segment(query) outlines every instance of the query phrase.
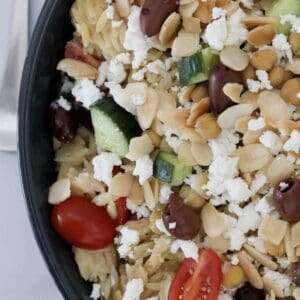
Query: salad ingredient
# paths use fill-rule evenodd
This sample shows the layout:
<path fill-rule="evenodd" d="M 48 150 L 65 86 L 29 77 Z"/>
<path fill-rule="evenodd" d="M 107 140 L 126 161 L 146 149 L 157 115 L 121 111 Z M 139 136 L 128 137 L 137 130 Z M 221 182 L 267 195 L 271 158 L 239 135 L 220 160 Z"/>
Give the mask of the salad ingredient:
<path fill-rule="evenodd" d="M 291 32 L 290 36 L 289 37 L 289 43 L 291 44 L 291 48 L 292 48 L 294 54 L 299 56 L 300 54 L 300 33 L 296 32 Z"/>
<path fill-rule="evenodd" d="M 232 289 L 238 286 L 245 280 L 245 276 L 243 271 L 241 267 L 238 265 L 232 265 L 230 264 L 225 272 L 223 279 L 223 283 L 227 288 Z"/>
<path fill-rule="evenodd" d="M 298 95 L 300 92 L 300 78 L 294 78 L 287 80 L 283 86 L 282 87 L 280 94 L 284 100 L 285 100 L 295 105 L 300 105 L 300 99 L 298 96 Z"/>
<path fill-rule="evenodd" d="M 164 152 L 160 152 L 156 158 L 154 164 L 154 169 L 153 176 L 161 181 L 168 183 L 175 184 L 177 184 L 181 182 L 186 176 L 190 175 L 192 171 L 192 167 L 186 166 L 181 162 L 179 160 L 176 155 Z"/>
<path fill-rule="evenodd" d="M 281 21 L 281 17 L 285 15 L 291 14 L 300 17 L 300 8 L 299 1 L 297 0 L 276 0 L 272 5 L 268 11 L 267 10 L 266 15 L 270 17 L 274 20 L 276 24 L 277 32 L 286 34 L 286 35 L 290 32 L 291 26 L 291 24 L 287 23 L 282 23 Z"/>
<path fill-rule="evenodd" d="M 179 239 L 187 240 L 192 239 L 197 235 L 200 229 L 200 219 L 196 212 L 189 206 L 185 204 L 182 198 L 176 194 L 170 194 L 169 202 L 163 212 L 162 216 L 163 222 L 165 226 L 169 233 Z"/>
<path fill-rule="evenodd" d="M 208 80 L 209 76 L 210 70 L 214 67 L 218 60 L 218 55 L 214 54 L 211 48 L 206 48 L 190 56 L 182 58 L 177 64 L 178 69 L 180 86 L 190 85 Z"/>
<path fill-rule="evenodd" d="M 199 257 L 197 262 L 193 259 L 187 258 L 182 262 L 173 280 L 169 290 L 168 300 L 176 300 L 180 299 L 185 300 L 198 300 L 196 299 L 214 300 L 218 299 L 222 280 L 222 276 L 221 261 L 217 254 L 213 250 L 207 249 L 199 249 Z"/>
<path fill-rule="evenodd" d="M 181 23 L 181 19 L 179 14 L 175 12 L 173 12 L 164 22 L 162 25 L 159 35 L 159 40 L 162 44 L 164 46 L 168 46 L 171 42 L 176 36 L 176 34 Z"/>
<path fill-rule="evenodd" d="M 217 138 L 221 132 L 221 129 L 217 122 L 217 120 L 216 116 L 212 113 L 205 113 L 198 118 L 195 125 L 195 129 L 201 136 L 207 140 Z"/>
<path fill-rule="evenodd" d="M 276 34 L 276 32 L 274 26 L 270 24 L 265 25 L 259 26 L 251 30 L 248 35 L 248 43 L 256 47 L 267 45 L 271 43 Z"/>
<path fill-rule="evenodd" d="M 168 16 L 172 13 L 177 10 L 177 0 L 166 0 L 162 1 L 152 0 L 146 0 L 142 6 L 140 17 L 140 23 L 141 29 L 144 34 L 149 37 L 153 36 L 159 33 L 161 29 L 162 25 Z"/>
<path fill-rule="evenodd" d="M 241 71 L 245 70 L 249 63 L 249 57 L 246 52 L 242 50 L 239 47 L 232 45 L 228 46 L 227 46 L 221 51 L 220 55 L 220 59 L 223 64 L 229 68 L 235 71 Z"/>
<path fill-rule="evenodd" d="M 61 106 L 58 101 L 54 101 L 50 103 L 49 114 L 49 122 L 52 134 L 56 138 L 60 141 L 65 143 L 69 143 L 73 141 L 75 137 L 78 127 L 78 120 L 76 111 L 72 107 L 68 110 Z"/>
<path fill-rule="evenodd" d="M 78 196 L 74 196 L 55 206 L 52 211 L 51 220 L 52 225 L 56 232 L 67 242 L 76 247 L 84 249 L 101 249 L 111 244 L 116 233 L 115 228 L 115 222 L 112 220 L 107 212 L 106 207 L 100 207 L 95 205 L 89 198 Z"/>
<path fill-rule="evenodd" d="M 99 148 L 107 150 L 117 154 L 123 157 L 128 153 L 130 139 L 137 136 L 141 135 L 141 130 L 137 122 L 133 116 L 115 103 L 113 99 L 109 98 L 103 98 L 91 106 L 91 113 L 93 126 L 95 131 L 95 135 L 96 143 Z"/>
<path fill-rule="evenodd" d="M 273 67 L 277 61 L 277 54 L 274 50 L 270 49 L 262 49 L 264 50 L 259 50 L 255 52 L 251 58 L 251 63 L 254 68 L 261 70 L 270 71 Z"/>
<path fill-rule="evenodd" d="M 211 102 L 211 108 L 214 113 L 219 114 L 221 113 L 229 107 L 235 104 L 229 97 L 225 95 L 223 91 L 223 87 L 228 83 L 236 83 L 241 84 L 243 83 L 241 74 L 228 68 L 221 63 L 218 63 L 212 70 L 210 74 L 209 81 L 209 94 Z"/>
<path fill-rule="evenodd" d="M 126 204 L 127 198 L 125 197 L 121 197 L 116 201 L 117 217 L 117 221 L 118 225 L 122 225 L 126 223 L 128 221 L 129 217 L 129 211 Z"/>
<path fill-rule="evenodd" d="M 300 221 L 300 181 L 296 179 L 290 178 L 280 182 L 274 189 L 273 198 L 274 204 L 276 208 L 282 219 L 292 223 Z"/>
<path fill-rule="evenodd" d="M 264 291 L 260 289 L 257 289 L 254 287 L 248 282 L 246 282 L 242 287 L 238 289 L 234 297 L 235 300 L 264 300 L 265 298 Z"/>
<path fill-rule="evenodd" d="M 298 286 L 300 286 L 300 262 L 297 262 L 295 265 L 295 284 Z"/>

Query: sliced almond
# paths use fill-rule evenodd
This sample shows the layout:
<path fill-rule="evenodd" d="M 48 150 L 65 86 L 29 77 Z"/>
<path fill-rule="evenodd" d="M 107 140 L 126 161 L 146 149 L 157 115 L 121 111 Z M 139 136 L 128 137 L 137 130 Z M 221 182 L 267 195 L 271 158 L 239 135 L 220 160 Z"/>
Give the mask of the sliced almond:
<path fill-rule="evenodd" d="M 288 260 L 291 262 L 296 262 L 297 260 L 295 253 L 295 250 L 293 246 L 292 247 L 291 234 L 291 230 L 292 229 L 288 228 L 284 237 L 284 243 Z"/>
<path fill-rule="evenodd" d="M 248 258 L 245 252 L 244 251 L 240 251 L 237 255 L 238 259 L 239 259 L 239 263 L 246 275 L 248 279 L 253 286 L 258 289 L 262 289 L 263 287 L 263 282 L 261 277 L 259 273 L 255 267 Z"/>
<path fill-rule="evenodd" d="M 295 299 L 296 300 L 300 300 L 300 287 L 296 287 L 293 292 L 293 296 Z"/>
<path fill-rule="evenodd" d="M 186 127 L 184 128 L 182 128 L 180 132 L 189 140 L 193 143 L 205 143 L 206 141 L 199 133 L 198 134 L 194 128 L 190 128 Z"/>
<path fill-rule="evenodd" d="M 177 105 L 176 104 L 176 100 L 174 96 L 166 91 L 162 90 L 156 90 L 157 93 L 159 97 L 159 101 L 158 112 L 166 111 L 175 110 Z"/>
<path fill-rule="evenodd" d="M 115 196 L 120 197 L 126 197 L 130 194 L 132 185 L 133 183 L 133 176 L 129 173 L 119 173 L 113 177 L 112 180 L 111 184 L 109 187 L 109 193 Z"/>
<path fill-rule="evenodd" d="M 287 64 L 286 69 L 297 75 L 300 75 L 300 58 L 294 58 L 292 63 Z"/>
<path fill-rule="evenodd" d="M 291 227 L 291 244 L 293 248 L 294 246 L 294 248 L 298 246 L 300 246 L 300 222 L 299 222 L 295 224 Z"/>
<path fill-rule="evenodd" d="M 212 139 L 218 137 L 221 132 L 221 129 L 218 124 L 215 115 L 211 113 L 205 113 L 198 118 L 195 125 L 195 129 L 203 138 L 207 140 Z"/>
<path fill-rule="evenodd" d="M 246 131 L 243 136 L 243 144 L 246 145 L 252 144 L 259 143 L 259 137 L 263 134 L 264 130 L 265 129 L 261 129 L 259 130 L 254 131 L 250 130 Z"/>
<path fill-rule="evenodd" d="M 227 46 L 221 51 L 220 55 L 220 59 L 223 64 L 229 68 L 236 71 L 241 71 L 245 70 L 249 63 L 249 57 L 247 53 L 242 50 L 237 46 L 231 45 L 232 46 Z"/>
<path fill-rule="evenodd" d="M 143 190 L 139 183 L 138 179 L 135 177 L 134 177 L 131 188 L 130 192 L 128 196 L 129 199 L 133 202 L 138 205 L 140 205 L 144 203 L 144 197 Z"/>
<path fill-rule="evenodd" d="M 194 104 L 193 105 L 191 109 L 190 114 L 186 122 L 186 125 L 193 128 L 196 122 L 197 118 L 204 114 L 208 112 L 210 108 L 210 101 L 208 97 L 204 98 Z"/>
<path fill-rule="evenodd" d="M 153 150 L 154 149 L 151 138 L 146 134 L 145 135 L 138 137 L 132 138 L 130 141 L 129 147 L 129 151 L 126 157 L 134 161 L 147 155 L 151 153 Z"/>
<path fill-rule="evenodd" d="M 248 35 L 248 39 L 247 39 L 249 43 L 250 44 L 257 47 L 260 46 L 267 45 L 271 43 L 276 34 L 276 31 L 274 26 L 270 24 L 266 24 L 268 25 L 261 25 L 251 30 Z"/>
<path fill-rule="evenodd" d="M 280 245 L 280 244 L 284 237 L 288 227 L 288 223 L 285 221 L 273 218 L 272 216 L 266 216 L 261 223 L 258 232 L 258 236 L 262 238 L 263 240 L 268 241 L 273 244 L 276 245 Z"/>
<path fill-rule="evenodd" d="M 221 236 L 215 237 L 217 238 L 212 238 L 208 236 L 207 235 L 204 239 L 204 247 L 207 248 L 212 249 L 219 253 L 225 253 L 228 251 L 229 247 L 229 243 L 227 239 L 220 235 Z"/>
<path fill-rule="evenodd" d="M 201 166 L 208 166 L 211 164 L 213 157 L 212 151 L 208 144 L 206 143 L 192 143 L 191 148 L 191 152 L 193 156 L 197 163 Z"/>
<path fill-rule="evenodd" d="M 178 35 L 175 39 L 172 46 L 172 56 L 183 57 L 189 56 L 195 53 L 200 47 L 199 41 L 200 35 L 197 33 L 184 32 L 183 30 L 178 33 Z"/>
<path fill-rule="evenodd" d="M 241 21 L 245 26 L 251 29 L 256 27 L 258 26 L 271 24 L 272 25 L 274 24 L 274 20 L 272 18 L 264 17 L 245 17 L 247 18 L 243 18 Z"/>
<path fill-rule="evenodd" d="M 237 157 L 239 157 L 239 169 L 243 172 L 251 172 L 256 171 L 261 169 L 271 161 L 273 156 L 272 155 L 268 149 L 261 144 L 251 144 L 245 146 L 238 149 L 236 153 Z"/>
<path fill-rule="evenodd" d="M 215 6 L 216 2 L 216 0 L 209 0 L 205 1 L 199 1 L 199 5 L 194 15 L 196 17 L 200 19 L 201 23 L 207 24 L 211 21 L 212 17 L 212 11 Z"/>
<path fill-rule="evenodd" d="M 199 2 L 194 0 L 195 1 L 193 1 L 189 3 L 184 5 L 180 5 L 179 8 L 179 12 L 182 17 L 188 18 L 192 17 L 192 16 L 197 9 L 199 5 Z"/>
<path fill-rule="evenodd" d="M 59 62 L 57 66 L 57 70 L 67 73 L 69 76 L 77 80 L 80 80 L 85 78 L 93 80 L 96 80 L 98 77 L 98 70 L 90 65 L 78 60 L 73 59 L 69 58 L 64 58 Z"/>
<path fill-rule="evenodd" d="M 223 90 L 224 94 L 230 98 L 233 102 L 238 103 L 240 102 L 240 97 L 243 90 L 243 85 L 235 83 L 228 83 L 224 85 Z"/>
<path fill-rule="evenodd" d="M 197 161 L 196 160 L 192 154 L 191 149 L 191 143 L 187 141 L 182 141 L 180 144 L 178 152 L 178 158 L 184 165 L 189 166 L 193 166 L 197 165 Z"/>
<path fill-rule="evenodd" d="M 164 21 L 159 34 L 159 40 L 163 46 L 166 46 L 170 44 L 171 42 L 175 37 L 180 25 L 180 16 L 178 13 L 174 12 Z"/>
<path fill-rule="evenodd" d="M 195 33 L 201 34 L 201 30 L 200 19 L 193 17 L 187 17 L 189 18 L 183 17 L 183 28 L 184 28 L 186 32 Z"/>
<path fill-rule="evenodd" d="M 189 117 L 189 111 L 181 109 L 178 109 L 174 111 L 159 111 L 158 113 L 158 117 L 160 121 L 161 121 L 168 126 L 174 129 L 180 129 L 185 127 L 187 118 Z"/>
<path fill-rule="evenodd" d="M 228 108 L 218 116 L 218 124 L 221 128 L 226 129 L 230 129 L 234 128 L 236 120 L 241 117 L 251 115 L 255 108 L 253 105 L 249 104 L 237 104 L 239 105 L 235 105 Z"/>
<path fill-rule="evenodd" d="M 56 181 L 49 189 L 48 202 L 53 205 L 59 204 L 71 196 L 71 183 L 70 179 L 66 178 Z"/>
<path fill-rule="evenodd" d="M 275 245 L 269 242 L 265 241 L 264 244 L 264 246 L 268 254 L 269 254 L 276 257 L 282 257 L 286 252 L 285 253 L 285 248 L 284 241 L 281 242 L 280 245 Z"/>
<path fill-rule="evenodd" d="M 249 116 L 244 116 L 239 118 L 238 118 L 235 123 L 235 131 L 239 132 L 240 133 L 245 134 L 248 130 L 248 124 L 251 119 L 253 119 L 253 117 Z"/>
<path fill-rule="evenodd" d="M 251 256 L 257 261 L 266 267 L 274 271 L 278 268 L 278 265 L 274 262 L 272 260 L 269 256 L 266 255 L 259 252 L 259 251 L 247 244 L 244 244 L 243 246 L 247 253 Z"/>
<path fill-rule="evenodd" d="M 158 95 L 154 89 L 150 88 L 148 88 L 147 94 L 147 98 L 146 102 L 142 105 L 137 106 L 137 117 L 139 124 L 143 130 L 149 129 L 153 121 L 158 109 L 159 101 Z"/>
<path fill-rule="evenodd" d="M 149 181 L 147 180 L 146 180 L 143 185 L 143 188 L 145 201 L 150 210 L 152 210 L 154 209 L 157 202 L 156 202 L 154 194 Z"/>
<path fill-rule="evenodd" d="M 266 124 L 271 126 L 278 129 L 278 125 L 281 120 L 285 120 L 289 118 L 288 107 L 287 105 L 281 97 L 277 93 L 269 91 L 264 91 L 259 94 L 258 99 L 258 105 L 262 116 L 265 118 Z"/>
<path fill-rule="evenodd" d="M 208 89 L 206 85 L 200 85 L 193 89 L 193 90 L 190 96 L 190 97 L 194 102 L 198 102 L 204 98 L 208 97 Z"/>
<path fill-rule="evenodd" d="M 207 174 L 202 173 L 198 173 L 200 174 L 191 175 L 191 181 L 192 181 L 191 185 L 192 189 L 196 191 L 199 194 L 205 199 L 207 199 L 209 198 L 204 188 L 205 184 L 209 181 L 208 180 Z"/>
<path fill-rule="evenodd" d="M 226 228 L 224 220 L 221 214 L 217 211 L 215 207 L 210 204 L 206 204 L 202 209 L 201 214 L 201 218 L 204 231 L 209 237 L 214 238 L 215 238 L 219 236 L 223 233 Z"/>

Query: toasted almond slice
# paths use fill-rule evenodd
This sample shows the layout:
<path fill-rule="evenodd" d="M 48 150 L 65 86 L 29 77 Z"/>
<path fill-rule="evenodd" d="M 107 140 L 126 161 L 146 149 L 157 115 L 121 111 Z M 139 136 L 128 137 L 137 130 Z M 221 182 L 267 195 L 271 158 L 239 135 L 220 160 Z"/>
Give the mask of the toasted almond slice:
<path fill-rule="evenodd" d="M 300 58 L 294 58 L 292 63 L 289 63 L 286 67 L 286 69 L 297 75 L 300 75 Z"/>
<path fill-rule="evenodd" d="M 255 108 L 253 105 L 249 104 L 237 104 L 239 105 L 235 105 L 228 108 L 218 116 L 218 124 L 221 128 L 225 129 L 229 129 L 234 128 L 234 127 L 236 120 L 240 118 L 240 117 L 247 116 L 251 115 Z"/>
<path fill-rule="evenodd" d="M 56 181 L 50 188 L 49 191 L 48 202 L 53 205 L 59 204 L 71 196 L 71 183 L 70 179 L 66 178 Z"/>
<path fill-rule="evenodd" d="M 197 33 L 192 33 L 186 32 L 182 30 L 175 39 L 172 46 L 172 56 L 184 57 L 189 56 L 195 53 L 200 48 L 199 41 L 200 35 Z"/>
<path fill-rule="evenodd" d="M 189 3 L 184 5 L 180 5 L 179 8 L 179 12 L 182 17 L 188 18 L 192 17 L 193 14 L 197 9 L 199 5 L 199 2 L 194 0 L 195 1 L 193 1 Z"/>
<path fill-rule="evenodd" d="M 258 105 L 261 112 L 261 115 L 265 118 L 266 124 L 271 126 L 275 128 L 278 128 L 279 123 L 282 119 L 283 120 L 289 119 L 288 107 L 284 100 L 277 93 L 269 91 L 264 91 L 259 94 L 258 99 Z M 272 107 L 272 109 L 269 108 Z"/>
<path fill-rule="evenodd" d="M 201 33 L 201 30 L 200 19 L 193 17 L 187 17 L 189 18 L 183 17 L 183 26 L 185 30 L 185 31 L 193 33 Z"/>
<path fill-rule="evenodd" d="M 284 237 L 288 227 L 288 223 L 285 221 L 278 219 L 276 219 L 271 216 L 266 216 L 261 223 L 258 232 L 258 236 L 262 238 L 263 240 L 268 241 L 273 244 L 276 245 L 280 245 L 280 244 Z"/>
<path fill-rule="evenodd" d="M 194 127 L 194 126 L 196 122 L 197 118 L 204 114 L 208 112 L 210 107 L 210 101 L 208 97 L 202 99 L 198 102 L 194 103 L 191 109 L 190 114 L 186 122 L 186 125 L 189 127 Z"/>
<path fill-rule="evenodd" d="M 268 25 L 261 25 L 251 30 L 248 35 L 248 39 L 247 39 L 249 43 L 250 44 L 257 47 L 260 46 L 267 45 L 271 43 L 276 34 L 275 26 L 270 24 L 266 24 Z"/>
<path fill-rule="evenodd" d="M 229 68 L 236 71 L 243 71 L 248 66 L 249 62 L 249 57 L 247 53 L 242 50 L 239 47 L 232 45 L 231 46 L 227 46 L 221 51 L 220 55 L 220 59 L 223 64 Z"/>
<path fill-rule="evenodd" d="M 208 166 L 211 164 L 213 157 L 212 151 L 208 144 L 206 143 L 192 143 L 191 148 L 191 152 L 197 163 L 201 166 Z"/>
<path fill-rule="evenodd" d="M 253 286 L 258 289 L 262 289 L 263 287 L 263 282 L 261 277 L 259 273 L 255 267 L 248 258 L 245 252 L 244 251 L 240 251 L 237 255 L 238 259 L 239 259 L 239 263 L 246 275 L 248 279 Z"/>
<path fill-rule="evenodd" d="M 267 253 L 275 257 L 281 257 L 286 253 L 285 248 L 284 241 L 281 242 L 280 245 L 275 245 L 269 242 L 265 241 L 264 244 L 265 250 L 266 248 Z"/>
<path fill-rule="evenodd" d="M 210 204 L 206 204 L 202 209 L 201 214 L 201 218 L 204 231 L 209 237 L 214 238 L 218 237 L 219 236 L 223 233 L 226 228 L 224 220 L 220 213 L 215 209 L 215 207 Z"/>
<path fill-rule="evenodd" d="M 178 109 L 174 111 L 159 111 L 158 113 L 158 117 L 160 121 L 161 121 L 168 126 L 174 129 L 180 129 L 185 127 L 186 121 L 189 116 L 189 112 L 188 110 Z"/>
<path fill-rule="evenodd" d="M 93 80 L 96 80 L 98 77 L 98 70 L 90 65 L 78 60 L 73 59 L 69 58 L 64 58 L 59 62 L 57 66 L 57 70 L 67 73 L 69 76 L 77 80 L 80 80 L 86 78 Z"/>
<path fill-rule="evenodd" d="M 149 181 L 147 180 L 146 180 L 143 185 L 143 188 L 145 201 L 150 210 L 153 210 L 155 208 L 156 202 L 154 194 Z"/>
<path fill-rule="evenodd" d="M 240 101 L 241 94 L 243 90 L 243 85 L 235 83 L 228 83 L 224 85 L 223 90 L 224 94 L 230 98 L 233 102 L 237 103 L 241 102 Z"/>
<path fill-rule="evenodd" d="M 130 141 L 129 147 L 129 151 L 126 157 L 130 159 L 130 160 L 134 160 L 134 161 L 145 156 L 149 154 L 153 151 L 153 146 L 151 138 L 146 134 L 145 135 L 138 137 L 132 138 Z"/>
<path fill-rule="evenodd" d="M 298 246 L 300 246 L 300 222 L 299 222 L 295 224 L 291 227 L 291 244 L 293 248 L 294 246 L 294 248 Z"/>
<path fill-rule="evenodd" d="M 284 237 L 284 243 L 288 260 L 291 262 L 296 262 L 297 260 L 295 253 L 295 250 L 293 246 L 292 247 L 291 234 L 291 230 L 292 229 L 288 228 Z"/>
<path fill-rule="evenodd" d="M 239 158 L 239 169 L 243 172 L 251 172 L 256 171 L 261 169 L 271 161 L 273 157 L 269 150 L 267 148 L 260 144 L 252 144 L 239 148 L 236 153 L 236 154 Z"/>
<path fill-rule="evenodd" d="M 127 197 L 130 193 L 133 182 L 133 176 L 129 173 L 119 173 L 113 177 L 112 180 L 111 184 L 109 188 L 109 193 L 110 193 L 115 196 L 120 197 Z"/>
<path fill-rule="evenodd" d="M 217 238 L 212 238 L 208 236 L 207 235 L 204 239 L 204 247 L 212 249 L 219 253 L 225 253 L 228 251 L 229 247 L 229 243 L 227 239 L 220 235 L 221 236 L 215 237 Z"/>
<path fill-rule="evenodd" d="M 274 271 L 278 268 L 278 265 L 274 262 L 272 260 L 269 256 L 266 255 L 259 252 L 259 251 L 247 244 L 244 244 L 243 246 L 247 253 L 260 263 L 266 267 Z"/>
<path fill-rule="evenodd" d="M 184 165 L 189 166 L 193 166 L 197 165 L 197 162 L 192 154 L 191 149 L 191 143 L 187 141 L 182 141 L 179 147 L 178 154 L 178 158 Z"/>
<path fill-rule="evenodd" d="M 150 88 L 148 88 L 147 94 L 147 98 L 146 102 L 142 105 L 137 106 L 137 117 L 139 124 L 143 130 L 149 129 L 153 121 L 158 109 L 159 101 L 158 95 L 154 89 Z"/>
<path fill-rule="evenodd" d="M 256 27 L 258 26 L 270 24 L 274 24 L 274 23 L 273 19 L 266 17 L 245 17 L 247 18 L 243 18 L 241 21 L 245 26 L 251 29 Z"/>
<path fill-rule="evenodd" d="M 175 37 L 180 25 L 181 20 L 179 14 L 175 12 L 173 12 L 164 22 L 161 28 L 159 35 L 159 39 L 162 45 L 165 46 L 169 45 L 171 42 Z"/>
<path fill-rule="evenodd" d="M 144 197 L 143 190 L 139 183 L 138 179 L 135 177 L 134 176 L 133 182 L 131 188 L 130 194 L 129 194 L 128 198 L 135 203 L 135 204 L 140 205 L 144 203 Z"/>
<path fill-rule="evenodd" d="M 156 90 L 157 93 L 159 97 L 159 101 L 158 112 L 174 110 L 176 109 L 176 100 L 174 96 L 166 91 L 162 90 Z"/>

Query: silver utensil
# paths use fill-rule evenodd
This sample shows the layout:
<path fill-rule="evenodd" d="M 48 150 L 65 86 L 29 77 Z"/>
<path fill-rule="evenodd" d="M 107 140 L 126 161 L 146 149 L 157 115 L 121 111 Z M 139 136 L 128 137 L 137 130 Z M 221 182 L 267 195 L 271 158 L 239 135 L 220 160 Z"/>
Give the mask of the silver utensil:
<path fill-rule="evenodd" d="M 17 147 L 16 142 L 17 120 L 17 110 L 19 89 L 22 71 L 27 49 L 28 41 L 28 0 L 14 0 L 12 16 L 10 20 L 10 28 L 7 46 L 8 51 L 5 63 L 4 72 L 2 78 L 2 82 L 0 82 L 0 150 L 7 151 L 15 151 Z"/>

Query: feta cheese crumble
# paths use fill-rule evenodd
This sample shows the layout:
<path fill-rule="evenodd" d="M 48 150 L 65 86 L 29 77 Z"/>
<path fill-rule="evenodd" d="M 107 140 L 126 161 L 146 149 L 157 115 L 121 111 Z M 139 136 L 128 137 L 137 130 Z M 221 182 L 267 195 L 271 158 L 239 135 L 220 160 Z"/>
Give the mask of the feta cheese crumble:
<path fill-rule="evenodd" d="M 83 80 L 76 81 L 75 85 L 72 90 L 72 95 L 75 97 L 76 101 L 81 102 L 85 108 L 89 109 L 90 106 L 104 96 L 104 94 L 100 92 L 99 88 L 94 84 L 92 80 L 86 79 L 81 79 Z"/>
<path fill-rule="evenodd" d="M 287 57 L 290 62 L 294 61 L 293 60 L 292 58 L 293 56 L 293 52 L 292 54 L 291 46 L 288 41 L 287 38 L 287 36 L 281 33 L 275 36 L 272 42 L 272 45 L 275 50 L 277 50 L 279 57 L 283 57 L 281 58 Z"/>
<path fill-rule="evenodd" d="M 280 19 L 281 24 L 283 24 L 290 23 L 292 27 L 291 26 L 291 31 L 298 33 L 300 33 L 300 18 L 296 16 L 291 14 L 289 14 L 281 16 L 281 21 Z"/>
<path fill-rule="evenodd" d="M 271 270 L 265 267 L 264 270 L 264 275 L 263 277 L 272 281 L 282 290 L 284 291 L 285 296 L 289 296 L 290 294 L 289 288 L 292 283 L 292 279 L 285 274 L 284 274 L 277 272 Z"/>
<path fill-rule="evenodd" d="M 169 198 L 172 193 L 171 186 L 166 184 L 163 184 L 160 189 L 159 200 L 160 203 L 163 204 L 167 204 L 169 202 Z"/>
<path fill-rule="evenodd" d="M 282 142 L 279 136 L 272 131 L 268 130 L 269 131 L 265 131 L 259 138 L 260 143 L 264 145 L 266 148 L 270 149 L 271 152 L 276 155 L 277 154 L 282 150 L 283 143 Z"/>
<path fill-rule="evenodd" d="M 131 201 L 128 197 L 126 201 L 126 205 L 127 209 L 133 214 L 135 214 L 137 215 L 137 219 L 146 218 L 150 216 L 150 212 L 146 204 L 138 205 L 132 201 Z"/>
<path fill-rule="evenodd" d="M 93 300 L 97 300 L 99 299 L 101 295 L 100 290 L 101 292 L 101 288 L 100 284 L 97 283 L 93 283 L 92 288 L 91 295 L 90 293 L 90 298 L 95 299 Z"/>
<path fill-rule="evenodd" d="M 100 181 L 103 181 L 106 185 L 110 186 L 112 179 L 112 171 L 114 166 L 119 166 L 123 163 L 122 162 L 119 156 L 116 154 L 108 152 L 102 152 L 102 153 L 93 158 L 92 162 L 94 170 L 94 178 Z"/>
<path fill-rule="evenodd" d="M 283 147 L 284 150 L 288 152 L 289 151 L 293 151 L 297 153 L 299 153 L 300 149 L 300 131 L 294 129 L 291 134 L 289 139 L 286 142 Z"/>
<path fill-rule="evenodd" d="M 142 293 L 144 289 L 144 284 L 142 279 L 138 278 L 139 279 L 133 279 L 129 281 L 126 285 L 125 294 L 124 292 L 123 300 L 139 300 Z"/>
<path fill-rule="evenodd" d="M 251 119 L 248 123 L 248 130 L 255 131 L 259 130 L 265 127 L 266 125 L 265 121 L 263 117 L 260 117 L 256 119 Z"/>
<path fill-rule="evenodd" d="M 59 96 L 61 97 L 57 100 L 58 105 L 62 108 L 67 111 L 70 111 L 72 107 L 70 102 L 66 100 L 63 96 Z"/>
<path fill-rule="evenodd" d="M 256 93 L 257 92 L 260 90 L 266 89 L 268 90 L 272 90 L 273 88 L 270 82 L 269 77 L 267 72 L 263 70 L 256 70 L 256 75 L 258 79 L 259 80 L 247 79 L 247 83 L 249 91 Z"/>
<path fill-rule="evenodd" d="M 178 239 L 173 242 L 171 246 L 171 253 L 173 253 L 175 254 L 180 248 L 183 253 L 186 259 L 187 258 L 192 258 L 197 261 L 199 256 L 198 255 L 199 249 L 195 242 L 191 241 L 181 240 Z"/>
<path fill-rule="evenodd" d="M 280 182 L 279 185 L 280 190 L 281 192 L 288 188 L 289 186 L 290 185 L 284 182 Z"/>
<path fill-rule="evenodd" d="M 152 177 L 153 173 L 153 162 L 150 158 L 148 154 L 147 156 L 137 159 L 135 168 L 133 172 L 133 175 L 138 176 L 140 184 L 143 185 L 146 180 Z"/>
<path fill-rule="evenodd" d="M 228 192 L 230 199 L 230 201 L 237 203 L 241 203 L 246 201 L 250 198 L 252 194 L 248 187 L 246 183 L 242 178 L 238 177 L 238 178 L 226 180 L 225 183 L 226 188 Z"/>
<path fill-rule="evenodd" d="M 131 254 L 132 246 L 133 246 L 139 243 L 139 232 L 135 230 L 130 229 L 127 227 L 123 226 L 120 230 L 120 235 L 119 239 L 120 245 L 117 249 L 118 253 L 119 253 L 120 257 L 126 257 L 127 255 L 131 256 L 132 252 Z"/>

